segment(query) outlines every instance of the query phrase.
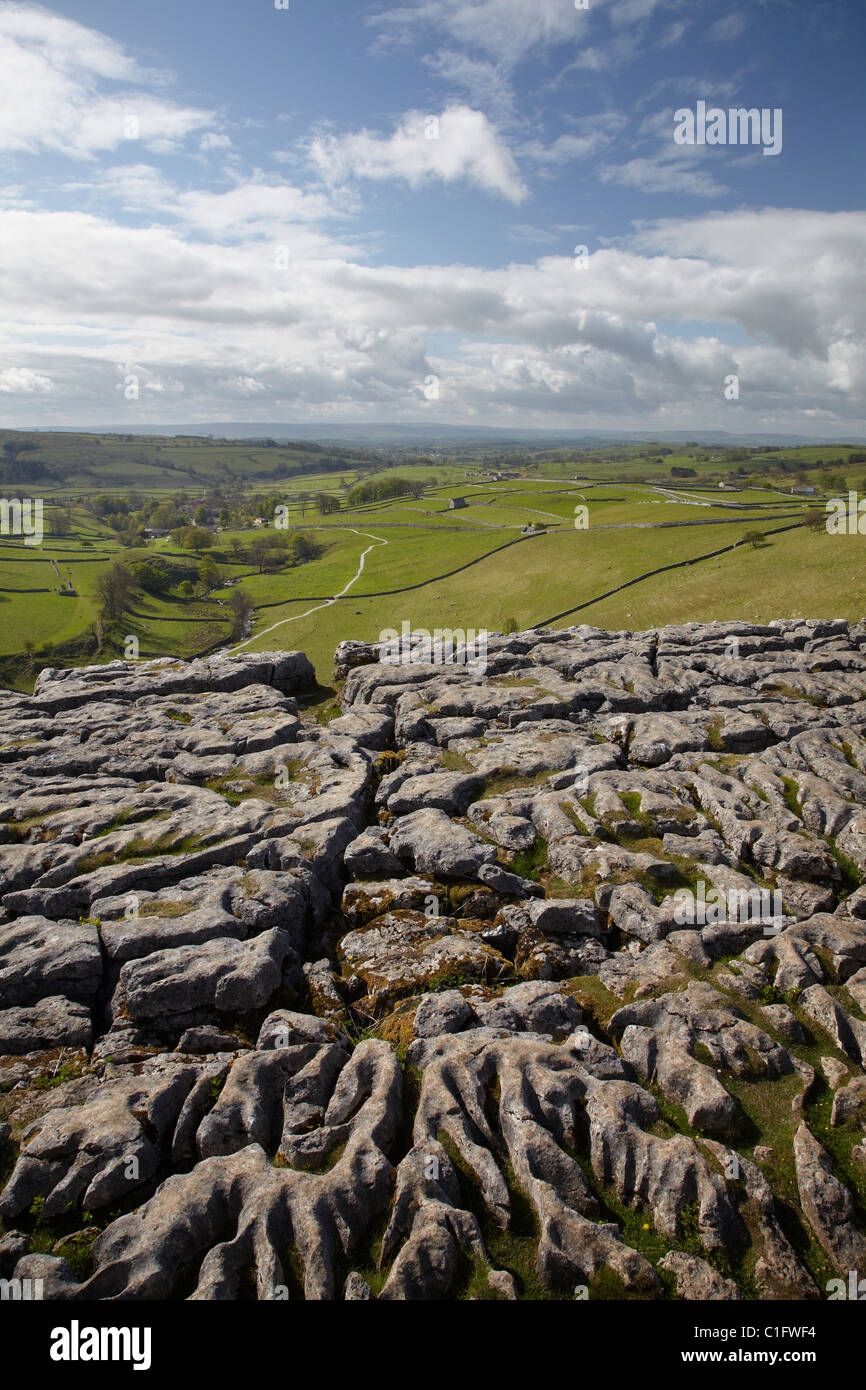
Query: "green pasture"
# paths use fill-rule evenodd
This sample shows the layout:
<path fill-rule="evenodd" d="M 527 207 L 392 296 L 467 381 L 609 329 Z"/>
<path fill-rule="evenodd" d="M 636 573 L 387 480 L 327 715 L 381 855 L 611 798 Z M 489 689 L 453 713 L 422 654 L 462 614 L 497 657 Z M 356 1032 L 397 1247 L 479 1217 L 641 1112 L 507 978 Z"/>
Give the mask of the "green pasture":
<path fill-rule="evenodd" d="M 671 623 L 738 619 L 765 622 L 778 618 L 816 617 L 845 619 L 853 623 L 866 617 L 866 536 L 829 536 L 824 530 L 816 533 L 801 528 L 771 537 L 761 548 L 739 547 L 736 551 L 689 568 L 662 574 L 589 608 L 578 618 L 562 620 L 561 627 L 580 620 L 602 627 L 642 629 Z"/>
<path fill-rule="evenodd" d="M 311 561 L 260 574 L 250 559 L 233 559 L 231 541 L 248 547 L 264 528 L 217 532 L 210 554 L 233 584 L 240 583 L 256 606 L 249 649 L 305 649 L 327 683 L 334 647 L 348 636 L 373 641 L 385 627 L 478 628 L 528 627 L 584 602 L 592 605 L 558 621 L 635 628 L 693 619 L 816 616 L 862 617 L 866 612 L 863 537 L 833 537 L 799 528 L 769 541 L 654 577 L 604 600 L 599 595 L 653 568 L 698 556 L 823 505 L 828 475 L 815 467 L 820 459 L 847 458 L 851 449 L 835 445 L 752 455 L 745 465 L 759 475 L 783 459 L 796 460 L 817 490 L 815 499 L 791 496 L 794 474 L 769 491 L 760 478 L 738 479 L 737 465 L 711 446 L 681 449 L 661 460 L 644 446 L 522 455 L 503 464 L 479 451 L 418 464 L 333 446 L 323 453 L 298 447 L 200 440 L 38 434 L 38 457 L 67 473 L 57 495 L 85 499 L 90 494 L 205 497 L 218 485 L 234 493 L 267 493 L 268 506 L 289 505 L 289 524 L 316 539 L 322 552 Z M 39 549 L 0 539 L 0 679 L 21 684 L 25 641 L 56 661 L 110 660 L 123 636 L 138 636 L 141 654 L 189 656 L 228 641 L 228 587 L 185 601 L 175 592 L 180 578 L 197 576 L 201 556 L 181 551 L 169 537 L 125 550 L 117 533 L 77 505 L 70 537 L 47 536 Z M 96 657 L 97 580 L 114 558 L 131 565 L 160 553 L 173 572 L 174 592 L 156 595 L 134 589 L 125 612 Z M 377 478 L 403 477 L 424 483 L 423 494 L 346 508 L 347 492 L 375 466 Z M 343 468 L 279 478 L 274 471 L 327 459 L 346 460 Z M 341 511 L 322 517 L 311 499 L 321 491 L 339 498 Z M 588 530 L 572 526 L 578 503 L 589 507 Z M 670 467 L 694 467 L 697 478 L 671 479 Z M 535 522 L 546 532 L 518 540 L 519 528 Z M 17 494 L 51 496 L 51 489 L 29 485 Z M 77 593 L 70 598 L 57 592 L 68 579 Z M 467 507 L 449 510 L 453 496 L 466 497 Z M 743 491 L 718 489 L 721 476 Z M 370 547 L 363 573 L 355 578 L 362 553 Z M 322 605 L 353 581 L 344 598 Z M 410 585 L 409 593 L 375 595 Z M 14 497 L 15 486 L 7 482 L 0 492 Z M 2 592 L 39 588 L 43 593 Z M 489 474 L 505 470 L 498 483 Z"/>
<path fill-rule="evenodd" d="M 564 530 L 529 537 L 451 578 L 438 578 L 409 593 L 379 598 L 363 598 L 370 588 L 385 587 L 384 583 L 368 584 L 374 576 L 379 581 L 393 558 L 374 551 L 367 560 L 376 562 L 354 591 L 337 602 L 305 616 L 302 604 L 267 610 L 256 616 L 254 638 L 244 650 L 304 649 L 316 666 L 320 681 L 326 684 L 335 647 L 341 639 L 376 640 L 384 628 L 397 628 L 406 620 L 414 627 L 469 628 L 501 631 L 512 619 L 520 629 L 541 622 L 567 608 L 583 603 L 647 570 L 665 565 L 678 558 L 692 558 L 741 538 L 750 527 L 712 526 L 674 530 L 630 530 L 603 532 Z M 602 624 L 592 610 L 563 620 L 561 626 L 584 621 Z M 665 621 L 684 621 L 689 616 L 687 607 Z M 748 556 L 770 554 L 772 544 L 765 551 L 748 551 Z M 631 592 L 637 601 L 638 586 Z"/>

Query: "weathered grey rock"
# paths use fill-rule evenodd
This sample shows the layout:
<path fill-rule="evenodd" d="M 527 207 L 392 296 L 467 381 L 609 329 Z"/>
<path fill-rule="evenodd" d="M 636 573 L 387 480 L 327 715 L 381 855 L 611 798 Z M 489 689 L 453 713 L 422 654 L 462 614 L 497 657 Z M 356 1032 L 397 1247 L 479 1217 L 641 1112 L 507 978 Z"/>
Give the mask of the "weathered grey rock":
<path fill-rule="evenodd" d="M 41 916 L 21 918 L 0 928 L 0 1005 L 5 1007 L 25 1005 L 57 994 L 74 1001 L 86 1001 L 93 998 L 102 980 L 103 967 L 97 928 L 92 923 L 52 922 Z"/>
<path fill-rule="evenodd" d="M 552 980 L 567 979 L 577 975 L 598 974 L 609 953 L 596 937 L 564 935 L 545 936 L 535 927 L 520 933 L 514 956 L 514 961 L 518 974 L 526 980 Z"/>
<path fill-rule="evenodd" d="M 34 688 L 34 702 L 47 712 L 54 713 L 74 708 L 91 701 L 101 688 L 109 687 L 112 700 L 127 701 L 147 697 L 220 691 L 229 692 L 260 682 L 286 692 L 311 688 L 315 683 L 315 671 L 302 652 L 266 652 L 248 656 L 222 656 L 186 663 L 163 659 L 141 662 L 113 662 L 106 665 L 67 670 L 47 668 L 40 672 Z"/>
<path fill-rule="evenodd" d="M 240 1013 L 264 1006 L 279 985 L 283 963 L 291 948 L 289 935 L 276 928 L 244 942 L 223 938 L 196 946 L 156 952 L 142 960 L 129 961 L 121 970 L 120 981 L 125 994 L 125 1009 L 134 1020 L 155 1020 L 187 1015 L 201 1009 L 211 1009 L 219 1013 Z"/>
<path fill-rule="evenodd" d="M 499 864 L 485 863 L 480 866 L 477 873 L 479 881 L 489 887 L 497 893 L 508 896 L 527 897 L 539 897 L 544 893 L 540 885 L 505 870 Z"/>
<path fill-rule="evenodd" d="M 829 1056 L 821 1056 L 820 1061 L 820 1066 L 831 1088 L 835 1090 L 842 1080 L 849 1076 L 848 1068 L 844 1064 Z"/>
<path fill-rule="evenodd" d="M 83 1104 L 53 1109 L 26 1129 L 13 1173 L 0 1198 L 0 1213 L 6 1221 L 28 1211 L 35 1197 L 44 1197 L 44 1216 L 50 1218 L 62 1215 L 70 1204 L 83 1210 L 94 1210 L 125 1199 L 151 1179 L 170 1152 L 172 1139 L 187 1099 L 200 1076 L 199 1068 L 166 1058 L 140 1077 L 134 1075 L 101 1084 Z"/>
<path fill-rule="evenodd" d="M 312 1041 L 322 1046 L 336 1043 L 345 1048 L 349 1046 L 348 1038 L 332 1022 L 313 1015 L 300 1013 L 286 1009 L 279 1009 L 269 1014 L 262 1024 L 256 1044 L 259 1050 L 288 1047 Z"/>
<path fill-rule="evenodd" d="M 176 1048 L 178 1052 L 189 1054 L 208 1054 L 237 1051 L 240 1046 L 240 1040 L 232 1034 L 227 1034 L 212 1026 L 201 1026 L 187 1029 L 181 1036 Z"/>
<path fill-rule="evenodd" d="M 439 916 L 439 900 L 433 883 L 429 879 L 413 876 L 389 880 L 348 884 L 342 895 L 341 908 L 351 928 L 357 928 L 390 911 L 405 910 L 423 911 L 428 907 L 432 916 Z"/>
<path fill-rule="evenodd" d="M 62 996 L 49 996 L 37 1004 L 0 1011 L 0 1055 L 18 1055 L 40 1050 L 60 1047 L 88 1048 L 92 1045 L 93 1033 L 90 1010 L 86 1005 L 72 1002 Z"/>
<path fill-rule="evenodd" d="M 682 1299 L 699 1301 L 740 1300 L 742 1296 L 735 1283 L 717 1272 L 713 1267 L 700 1257 L 680 1251 L 671 1251 L 658 1262 L 658 1267 L 672 1273 L 676 1279 L 677 1294 Z"/>
<path fill-rule="evenodd" d="M 531 902 L 528 906 L 529 919 L 540 931 L 549 934 L 602 936 L 602 926 L 599 910 L 590 899 L 544 899 Z"/>
<path fill-rule="evenodd" d="M 820 985 L 814 985 L 803 991 L 798 1002 L 805 1013 L 827 1032 L 840 1049 L 858 1063 L 866 1059 L 866 1025 L 852 1015 Z"/>
<path fill-rule="evenodd" d="M 51 1255 L 28 1255 L 22 1235 L 0 1242 L 0 1276 L 42 1277 L 52 1299 L 284 1297 L 287 1252 L 309 1298 L 371 1301 L 371 1239 L 381 1229 L 381 1298 L 447 1299 L 472 1261 L 476 1297 L 515 1299 L 517 1282 L 490 1257 L 475 1202 L 500 1229 L 513 1228 L 512 1180 L 534 1212 L 536 1274 L 552 1292 L 618 1279 L 625 1294 L 660 1298 L 669 1287 L 603 1214 L 599 1196 L 641 1214 L 675 1247 L 663 1262 L 684 1298 L 738 1297 L 707 1258 L 714 1249 L 745 1254 L 762 1299 L 821 1297 L 784 1236 L 775 1192 L 779 1157 L 765 1141 L 746 1159 L 734 1089 L 760 1126 L 764 1087 L 792 1075 L 786 1094 L 799 1123 L 821 1093 L 801 1017 L 825 1047 L 820 1070 L 834 1091 L 831 1124 L 858 1140 L 866 1112 L 859 1078 L 866 1042 L 866 914 L 842 856 L 866 870 L 866 625 L 797 620 L 775 623 L 680 624 L 649 633 L 611 633 L 589 626 L 490 637 L 486 674 L 449 662 L 383 663 L 377 644 L 343 644 L 337 662 L 347 673 L 341 717 L 321 727 L 289 694 L 312 676 L 305 659 L 278 654 L 184 663 L 128 663 L 41 675 L 34 696 L 0 693 L 0 1049 L 6 1220 L 43 1195 L 49 1222 L 86 1207 L 136 1206 L 94 1239 L 92 1278 L 75 1278 L 59 1231 Z M 862 1266 L 862 1242 L 848 1180 L 801 1124 L 795 1152 L 803 1215 L 838 1268 Z M 673 892 L 702 880 L 729 900 L 718 918 L 678 920 Z M 679 1132 L 646 1087 L 654 1086 L 694 1127 L 730 1136 L 737 1149 Z M 771 885 L 784 903 L 749 917 L 733 900 Z M 463 1205 L 468 1172 L 478 1184 L 471 1211 Z M 411 1082 L 401 1103 L 401 1057 Z M 517 866 L 531 853 L 533 879 Z"/>
<path fill-rule="evenodd" d="M 236 1299 L 245 1275 L 254 1271 L 258 1299 L 278 1298 L 287 1281 L 279 1253 L 292 1243 L 299 1252 L 304 1271 L 305 1296 L 312 1300 L 336 1298 L 342 1234 L 365 1230 L 389 1202 L 391 1166 L 384 1152 L 392 1143 L 399 1112 L 400 1076 L 394 1057 L 385 1043 L 362 1042 L 339 1075 L 326 1110 L 326 1125 L 309 1137 L 320 1157 L 343 1145 L 342 1155 L 330 1170 L 320 1174 L 274 1167 L 258 1143 L 250 1143 L 233 1153 L 202 1160 L 190 1172 L 172 1175 L 138 1211 L 116 1219 L 93 1243 L 94 1274 L 80 1284 L 62 1259 L 27 1255 L 16 1265 L 16 1277 L 42 1276 L 47 1298 L 72 1301 L 102 1298 L 166 1299 L 179 1296 L 191 1274 L 195 1281 L 193 1300 Z"/>
<path fill-rule="evenodd" d="M 442 771 L 438 771 L 424 775 L 407 778 L 387 799 L 388 810 L 395 816 L 404 815 L 427 808 L 436 808 L 454 815 L 462 814 L 483 785 L 483 779 L 476 774 Z"/>
<path fill-rule="evenodd" d="M 866 1077 L 856 1077 L 835 1093 L 831 1115 L 831 1123 L 834 1127 L 854 1121 L 861 1122 L 866 1119 Z"/>
<path fill-rule="evenodd" d="M 583 1023 L 583 1015 L 574 997 L 550 982 L 535 980 L 519 984 L 506 989 L 497 998 L 474 1004 L 474 1013 L 480 1024 L 515 1031 L 528 1031 L 552 1035 L 559 1040 Z"/>
<path fill-rule="evenodd" d="M 756 1162 L 769 1163 L 772 1159 L 772 1151 L 764 1146 L 756 1146 L 754 1153 L 755 1163 L 740 1154 L 727 1149 L 720 1143 L 706 1138 L 701 1141 L 701 1147 L 712 1155 L 727 1178 L 744 1185 L 748 1206 L 748 1220 L 757 1233 L 756 1243 L 761 1249 L 754 1268 L 755 1282 L 763 1297 L 772 1299 L 817 1298 L 818 1292 L 806 1270 L 800 1263 L 780 1225 L 777 1207 L 772 1191 Z"/>
<path fill-rule="evenodd" d="M 769 1004 L 763 1006 L 763 1012 L 771 1027 L 788 1042 L 794 1044 L 803 1044 L 807 1040 L 803 1029 L 789 1008 L 783 1004 Z"/>
<path fill-rule="evenodd" d="M 459 1206 L 459 1189 L 456 1173 L 445 1151 L 436 1140 L 415 1145 L 399 1164 L 393 1212 L 383 1241 L 382 1256 L 393 1264 L 381 1296 L 385 1301 L 431 1299 L 447 1292 L 456 1273 L 461 1249 L 486 1265 L 487 1254 L 477 1219 Z M 491 1271 L 487 1278 L 492 1287 L 494 1275 L 501 1272 Z"/>
<path fill-rule="evenodd" d="M 621 950 L 612 955 L 599 966 L 598 974 L 605 987 L 622 999 L 628 992 L 636 998 L 641 998 L 656 991 L 660 986 L 684 979 L 684 959 L 665 942 L 658 942 L 641 951 Z"/>
<path fill-rule="evenodd" d="M 308 1040 L 293 1045 L 289 1044 L 247 1053 L 236 1059 L 213 1108 L 202 1120 L 196 1135 L 197 1152 L 203 1157 L 232 1153 L 250 1144 L 261 1144 L 264 1149 L 272 1152 L 281 1147 L 284 1131 L 303 1132 L 313 1123 L 322 1125 L 325 1109 L 337 1076 L 348 1059 L 348 1050 L 339 1045 Z"/>
<path fill-rule="evenodd" d="M 347 872 L 357 879 L 365 879 L 377 877 L 390 877 L 403 872 L 403 867 L 397 857 L 388 849 L 388 837 L 386 831 L 377 827 L 371 827 L 359 834 L 346 849 L 344 856 L 344 862 Z"/>
<path fill-rule="evenodd" d="M 372 1297 L 370 1287 L 364 1278 L 356 1270 L 349 1274 L 344 1285 L 343 1296 L 344 1301 L 369 1301 Z"/>
<path fill-rule="evenodd" d="M 373 711 L 360 711 L 332 720 L 328 726 L 329 733 L 343 735 L 349 738 L 359 747 L 380 752 L 388 747 L 393 738 L 394 724 L 393 717 Z"/>
<path fill-rule="evenodd" d="M 426 996 L 421 1001 L 413 1019 L 413 1029 L 415 1037 L 434 1038 L 446 1033 L 457 1033 L 477 1022 L 477 1015 L 465 997 L 458 990 L 447 990 Z"/>
<path fill-rule="evenodd" d="M 443 811 L 432 809 L 416 811 L 397 820 L 390 829 L 390 848 L 397 857 L 416 872 L 449 878 L 477 878 L 481 865 L 494 863 L 497 851 L 463 826 L 455 825 Z"/>
<path fill-rule="evenodd" d="M 621 1036 L 621 1052 L 643 1080 L 655 1080 L 666 1096 L 683 1107 L 691 1126 L 719 1133 L 729 1133 L 736 1123 L 737 1106 L 710 1066 L 696 1059 L 696 1048 L 709 1055 L 713 1065 L 733 1071 L 737 1076 L 779 1076 L 793 1071 L 793 1063 L 786 1050 L 749 1022 L 708 985 L 692 981 L 682 993 L 668 994 L 654 1000 L 627 1005 L 616 1012 L 609 1023 L 612 1033 Z"/>
<path fill-rule="evenodd" d="M 850 1193 L 834 1174 L 829 1156 L 811 1133 L 804 1122 L 795 1133 L 793 1148 L 800 1200 L 803 1211 L 819 1243 L 838 1272 L 844 1274 L 859 1267 L 866 1259 L 866 1239 L 855 1226 L 854 1204 Z"/>
<path fill-rule="evenodd" d="M 365 982 L 370 1008 L 379 1009 L 434 983 L 444 983 L 455 978 L 495 980 L 507 972 L 508 963 L 499 953 L 459 928 L 461 924 L 448 918 L 429 917 L 413 911 L 394 911 L 381 916 L 362 929 L 348 933 L 339 943 L 338 954 L 343 966 Z"/>
<path fill-rule="evenodd" d="M 531 849 L 536 842 L 537 832 L 531 820 L 502 811 L 491 814 L 488 808 L 488 803 L 481 801 L 469 807 L 468 815 L 485 833 L 504 849 L 515 852 Z"/>
<path fill-rule="evenodd" d="M 11 1231 L 0 1237 L 0 1278 L 6 1279 L 10 1277 L 18 1261 L 27 1253 L 30 1243 L 30 1238 L 27 1234 L 17 1231 Z"/>

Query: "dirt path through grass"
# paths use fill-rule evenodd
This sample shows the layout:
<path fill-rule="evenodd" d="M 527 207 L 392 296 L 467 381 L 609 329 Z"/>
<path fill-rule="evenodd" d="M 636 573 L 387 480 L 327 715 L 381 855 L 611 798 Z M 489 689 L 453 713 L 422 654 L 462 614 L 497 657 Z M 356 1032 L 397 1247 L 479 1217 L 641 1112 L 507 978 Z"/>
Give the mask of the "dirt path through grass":
<path fill-rule="evenodd" d="M 375 543 L 362 552 L 356 572 L 340 592 L 331 598 L 303 612 L 282 620 L 277 623 L 250 637 L 231 650 L 240 651 L 252 641 L 264 636 L 285 624 L 298 621 L 323 608 L 330 606 L 346 594 L 359 579 L 364 569 L 366 556 L 375 548 Z M 346 528 L 360 536 L 365 536 L 382 545 L 388 545 L 388 540 L 369 533 L 362 532 L 353 527 Z"/>

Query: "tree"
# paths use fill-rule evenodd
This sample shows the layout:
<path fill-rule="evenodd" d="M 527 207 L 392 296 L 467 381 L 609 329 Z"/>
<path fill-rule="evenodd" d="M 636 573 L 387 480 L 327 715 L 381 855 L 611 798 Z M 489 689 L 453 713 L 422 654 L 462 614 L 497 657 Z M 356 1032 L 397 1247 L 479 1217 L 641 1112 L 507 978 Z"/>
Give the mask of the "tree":
<path fill-rule="evenodd" d="M 249 556 L 250 562 L 256 565 L 261 574 L 265 568 L 278 568 L 284 561 L 282 550 L 281 537 L 265 534 L 256 536 L 251 543 L 249 549 Z"/>
<path fill-rule="evenodd" d="M 749 530 L 745 535 L 743 539 L 745 543 L 749 544 L 751 548 L 756 549 L 760 547 L 764 541 L 764 534 L 759 530 Z"/>
<path fill-rule="evenodd" d="M 70 509 L 58 507 L 50 511 L 48 520 L 49 524 L 49 532 L 52 536 L 61 537 L 69 536 L 72 531 L 72 521 Z"/>
<path fill-rule="evenodd" d="M 298 531 L 292 538 L 291 547 L 295 563 L 309 560 L 319 553 L 319 549 L 310 536 Z"/>
<path fill-rule="evenodd" d="M 353 488 L 348 497 L 349 506 L 363 505 L 370 502 L 387 500 L 401 496 L 412 495 L 417 484 L 417 480 L 409 480 L 399 477 L 393 477 L 368 481 Z"/>
<path fill-rule="evenodd" d="M 319 493 L 315 495 L 315 500 L 319 513 L 322 515 L 332 514 L 340 510 L 340 502 L 333 494 L 323 493 Z"/>
<path fill-rule="evenodd" d="M 15 459 L 21 453 L 34 451 L 38 446 L 35 442 L 24 439 L 7 439 L 3 445 L 3 452 L 11 459 Z"/>
<path fill-rule="evenodd" d="M 98 576 L 95 587 L 96 596 L 100 604 L 100 611 L 104 622 L 114 622 L 122 616 L 133 582 L 132 576 L 128 570 L 117 562 L 113 562 L 109 570 Z"/>
<path fill-rule="evenodd" d="M 237 640 L 245 635 L 247 623 L 254 610 L 253 600 L 247 592 L 240 588 L 234 588 L 227 601 L 227 605 L 231 611 L 231 640 Z"/>
<path fill-rule="evenodd" d="M 195 511 L 194 516 L 194 520 L 197 525 L 204 527 L 210 522 L 210 514 L 207 508 L 202 503 Z"/>
<path fill-rule="evenodd" d="M 804 514 L 804 523 L 810 531 L 819 532 L 825 528 L 826 520 L 826 515 L 819 508 L 811 508 Z"/>
<path fill-rule="evenodd" d="M 206 592 L 219 587 L 222 581 L 221 571 L 211 556 L 207 556 L 200 562 L 199 571 L 199 579 Z"/>
<path fill-rule="evenodd" d="M 202 527 L 192 526 L 183 531 L 182 549 L 191 549 L 197 552 L 209 548 L 213 543 L 214 537 L 212 532 Z"/>
<path fill-rule="evenodd" d="M 193 598 L 195 590 L 191 580 L 185 579 L 178 585 L 178 594 L 185 599 Z"/>
<path fill-rule="evenodd" d="M 157 530 L 170 531 L 176 528 L 181 523 L 175 507 L 172 503 L 167 502 L 159 504 L 152 513 L 151 520 L 152 527 Z"/>
<path fill-rule="evenodd" d="M 135 564 L 131 568 L 131 573 L 135 583 L 145 590 L 152 593 L 163 593 L 169 589 L 171 581 L 169 573 L 165 565 L 158 559 L 154 559 Z"/>

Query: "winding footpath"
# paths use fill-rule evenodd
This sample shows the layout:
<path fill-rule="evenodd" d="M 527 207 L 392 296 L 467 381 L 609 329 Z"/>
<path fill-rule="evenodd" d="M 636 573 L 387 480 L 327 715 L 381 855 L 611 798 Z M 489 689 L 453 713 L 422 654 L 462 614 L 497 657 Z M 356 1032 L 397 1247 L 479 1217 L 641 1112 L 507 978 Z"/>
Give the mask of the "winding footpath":
<path fill-rule="evenodd" d="M 241 650 L 251 642 L 272 632 L 281 626 L 304 618 L 319 610 L 330 606 L 347 593 L 359 579 L 364 569 L 366 556 L 375 548 L 375 544 L 388 545 L 388 540 L 350 527 L 349 530 L 360 536 L 365 536 L 373 540 L 374 544 L 363 551 L 360 557 L 358 568 L 353 576 L 339 593 L 323 602 L 294 616 L 284 619 L 249 638 L 232 649 L 237 652 Z"/>

